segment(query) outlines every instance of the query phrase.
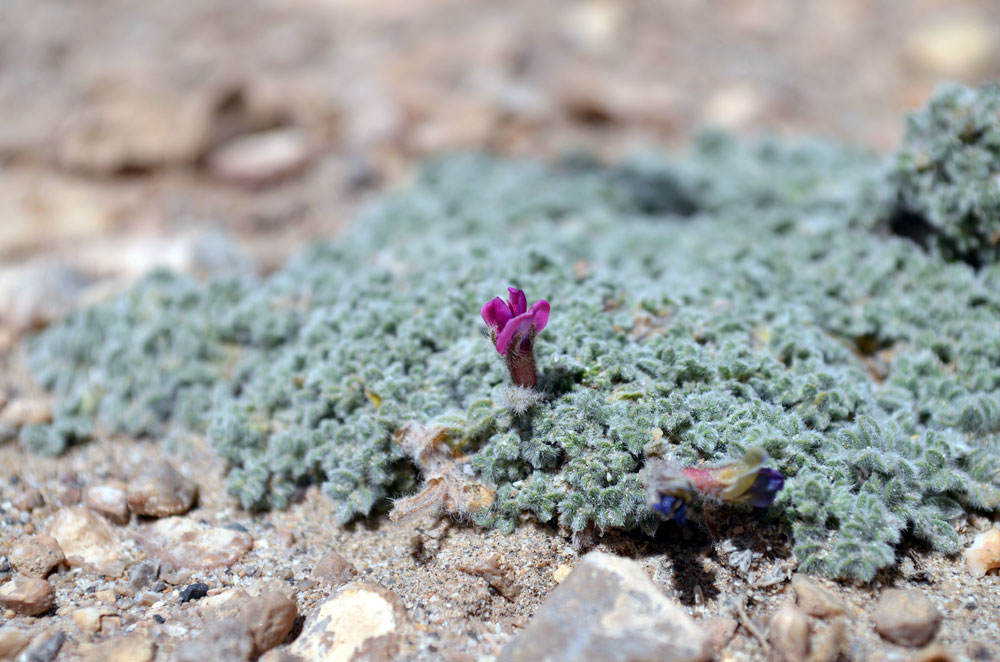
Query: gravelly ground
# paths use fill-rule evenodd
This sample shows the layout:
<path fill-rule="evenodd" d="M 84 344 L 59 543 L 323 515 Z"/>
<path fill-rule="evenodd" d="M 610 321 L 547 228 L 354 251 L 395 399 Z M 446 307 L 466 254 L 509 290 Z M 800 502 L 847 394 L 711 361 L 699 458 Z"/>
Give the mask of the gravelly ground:
<path fill-rule="evenodd" d="M 743 132 L 769 128 L 785 133 L 816 133 L 889 150 L 900 138 L 902 110 L 919 105 L 942 79 L 975 82 L 1000 75 L 1000 6 L 985 0 L 846 0 L 838 3 L 764 2 L 529 2 L 297 0 L 293 2 L 76 2 L 7 0 L 0 28 L 0 396 L 30 394 L 29 382 L 17 367 L 16 337 L 114 289 L 157 263 L 207 276 L 230 267 L 272 269 L 309 238 L 338 232 L 360 202 L 403 180 L 420 158 L 451 149 L 472 148 L 544 157 L 581 147 L 611 158 L 629 148 L 683 145 L 700 124 L 715 123 Z M 33 636 L 55 627 L 69 635 L 60 659 L 77 659 L 92 642 L 140 633 L 161 645 L 158 659 L 167 659 L 175 643 L 204 629 L 197 602 L 180 603 L 178 590 L 199 579 L 213 588 L 278 584 L 294 590 L 302 616 L 332 591 L 309 572 L 326 550 L 336 550 L 353 563 L 360 577 L 398 593 L 416 627 L 407 634 L 402 654 L 413 659 L 492 659 L 556 585 L 554 572 L 580 558 L 564 532 L 527 524 L 510 537 L 449 521 L 389 523 L 385 518 L 338 528 L 331 503 L 311 489 L 288 511 L 254 516 L 238 509 L 221 488 L 224 468 L 200 439 L 173 448 L 127 439 L 104 439 L 55 460 L 32 458 L 10 441 L 0 447 L 0 556 L 21 535 L 45 530 L 61 498 L 72 502 L 75 487 L 130 477 L 152 457 L 164 455 L 201 487 L 200 505 L 187 518 L 246 527 L 255 548 L 229 570 L 173 574 L 151 607 L 125 594 L 109 605 L 120 617 L 99 634 L 83 634 L 70 617 L 74 608 L 125 582 L 86 571 L 59 571 L 53 578 L 57 609 L 43 618 L 0 616 Z M 946 660 L 1000 660 L 1000 580 L 995 573 L 976 580 L 960 561 L 908 548 L 899 569 L 866 588 L 825 582 L 848 604 L 846 657 L 861 660 L 914 660 L 914 653 L 881 640 L 869 617 L 884 586 L 915 587 L 932 597 L 945 619 L 936 640 Z M 716 530 L 733 532 L 734 544 L 763 551 L 746 572 L 730 564 L 724 540 L 690 527 L 677 539 L 604 538 L 595 547 L 638 558 L 657 584 L 697 617 L 732 616 L 747 584 L 794 568 L 773 532 L 721 521 Z M 294 136 L 292 165 L 241 161 L 253 177 L 234 180 L 219 155 L 240 138 L 279 127 Z M 509 601 L 479 577 L 460 570 L 492 552 L 508 564 L 521 593 Z M 787 582 L 750 592 L 748 612 L 761 626 L 791 591 Z M 764 659 L 760 645 L 742 626 L 718 659 Z M 25 517 L 9 501 L 24 486 L 38 486 L 48 503 Z M 127 564 L 144 556 L 132 538 L 143 521 L 114 528 Z M 967 542 L 990 522 L 974 517 L 962 534 Z"/>

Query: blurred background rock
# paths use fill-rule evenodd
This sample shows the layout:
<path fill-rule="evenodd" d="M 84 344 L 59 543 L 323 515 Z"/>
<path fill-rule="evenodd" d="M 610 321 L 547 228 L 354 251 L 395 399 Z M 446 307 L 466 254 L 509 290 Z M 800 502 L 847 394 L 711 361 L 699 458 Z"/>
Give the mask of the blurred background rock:
<path fill-rule="evenodd" d="M 744 134 L 765 129 L 788 135 L 814 134 L 888 151 L 902 136 L 902 113 L 923 103 L 940 81 L 980 82 L 1000 75 L 1000 4 L 986 0 L 778 0 L 496 1 L 478 0 L 242 0 L 130 2 L 126 0 L 4 0 L 0 21 L 0 347 L 159 265 L 204 276 L 242 269 L 272 270 L 307 239 L 338 232 L 364 199 L 405 178 L 420 159 L 449 150 L 473 149 L 546 158 L 581 148 L 609 160 L 631 149 L 683 146 L 698 127 L 715 124 Z"/>

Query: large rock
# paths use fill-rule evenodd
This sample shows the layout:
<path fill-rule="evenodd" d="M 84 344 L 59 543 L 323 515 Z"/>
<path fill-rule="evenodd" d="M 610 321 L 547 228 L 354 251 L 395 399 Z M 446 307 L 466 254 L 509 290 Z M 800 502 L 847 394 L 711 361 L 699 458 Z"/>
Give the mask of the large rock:
<path fill-rule="evenodd" d="M 124 569 L 120 553 L 120 546 L 112 529 L 105 519 L 87 508 L 79 507 L 66 507 L 58 511 L 49 526 L 49 535 L 55 539 L 65 555 L 66 561 L 70 566 L 85 566 L 111 576 L 120 576 Z"/>
<path fill-rule="evenodd" d="M 506 662 L 658 662 L 665 660 L 676 662 L 709 661 L 713 656 L 711 641 L 679 605 L 665 597 L 637 562 L 600 552 L 591 552 L 550 595 L 536 613 L 529 627 L 505 647 L 501 659 Z"/>
<path fill-rule="evenodd" d="M 249 534 L 220 527 L 205 527 L 194 521 L 183 517 L 170 517 L 156 522 L 141 529 L 137 535 L 137 539 L 146 553 L 178 568 L 205 569 L 230 566 L 252 547 L 253 541 Z"/>
<path fill-rule="evenodd" d="M 400 630 L 407 621 L 406 611 L 397 595 L 376 585 L 357 582 L 344 587 L 338 594 L 322 603 L 315 614 L 308 619 L 303 632 L 289 648 L 291 654 L 316 662 L 359 662 L 363 660 L 391 660 L 398 650 Z"/>

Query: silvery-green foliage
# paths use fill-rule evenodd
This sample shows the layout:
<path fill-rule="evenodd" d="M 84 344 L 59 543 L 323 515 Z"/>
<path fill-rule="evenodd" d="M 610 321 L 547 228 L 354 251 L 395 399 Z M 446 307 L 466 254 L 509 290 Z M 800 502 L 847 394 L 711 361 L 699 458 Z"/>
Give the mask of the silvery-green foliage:
<path fill-rule="evenodd" d="M 898 154 L 893 175 L 905 210 L 917 218 L 900 219 L 901 224 L 911 224 L 910 230 L 948 259 L 961 259 L 977 265 L 1000 262 L 1000 88 L 1000 84 L 992 83 L 978 88 L 950 85 L 943 87 L 926 107 L 908 118 L 904 143 Z"/>
<path fill-rule="evenodd" d="M 649 454 L 687 463 L 738 458 L 751 445 L 763 446 L 788 480 L 769 517 L 793 531 L 796 557 L 808 572 L 867 579 L 893 562 L 904 532 L 948 552 L 958 545 L 951 521 L 970 508 L 996 509 L 1000 495 L 1000 270 L 944 260 L 907 239 L 882 233 L 898 195 L 882 159 L 829 145 L 766 140 L 749 145 L 708 133 L 684 159 L 645 155 L 612 170 L 577 162 L 554 166 L 463 155 L 429 164 L 415 185 L 368 208 L 347 238 L 310 247 L 266 280 L 229 280 L 200 285 L 182 277 L 159 273 L 113 301 L 82 312 L 40 335 L 31 346 L 35 374 L 63 403 L 53 426 L 27 429 L 24 440 L 52 450 L 89 434 L 79 423 L 155 437 L 172 426 L 205 433 L 230 464 L 229 487 L 247 507 L 285 506 L 303 484 L 317 483 L 340 504 L 339 519 L 362 516 L 415 489 L 417 477 L 392 436 L 408 421 L 446 426 L 455 449 L 470 456 L 469 468 L 497 490 L 493 507 L 476 515 L 479 523 L 511 531 L 525 515 L 580 531 L 587 527 L 656 530 L 638 474 Z M 542 398 L 529 408 L 510 407 L 504 362 L 481 332 L 480 306 L 510 285 L 553 304 L 550 322 L 535 344 Z"/>

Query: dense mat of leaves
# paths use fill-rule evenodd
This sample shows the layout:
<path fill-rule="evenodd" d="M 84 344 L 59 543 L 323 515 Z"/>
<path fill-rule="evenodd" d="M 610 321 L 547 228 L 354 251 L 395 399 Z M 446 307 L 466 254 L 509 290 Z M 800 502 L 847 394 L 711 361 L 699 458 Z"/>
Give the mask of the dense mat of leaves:
<path fill-rule="evenodd" d="M 363 516 L 416 486 L 413 468 L 393 436 L 407 422 L 447 427 L 454 448 L 472 456 L 464 471 L 497 491 L 492 507 L 475 514 L 480 523 L 511 530 L 525 514 L 579 531 L 587 527 L 655 530 L 660 522 L 648 507 L 638 472 L 653 454 L 685 463 L 739 458 L 749 445 L 762 445 L 788 481 L 769 515 L 793 533 L 795 555 L 807 572 L 867 579 L 894 562 L 895 548 L 905 531 L 943 551 L 958 548 L 952 521 L 971 508 L 996 509 L 1000 503 L 1000 266 L 984 259 L 978 269 L 891 233 L 901 194 L 894 170 L 879 158 L 820 143 L 759 142 L 749 146 L 709 133 L 684 157 L 645 156 L 611 169 L 578 160 L 553 166 L 468 156 L 431 163 L 413 186 L 368 209 L 347 238 L 309 248 L 272 277 L 199 284 L 183 277 L 159 273 L 115 300 L 84 311 L 35 338 L 31 353 L 37 379 L 61 398 L 54 424 L 23 429 L 22 441 L 55 453 L 99 427 L 141 436 L 204 432 L 230 464 L 229 487 L 247 507 L 285 506 L 298 486 L 315 482 L 340 503 L 340 518 Z M 482 330 L 479 307 L 510 285 L 552 303 L 550 322 L 535 344 L 542 400 L 520 416 L 505 406 L 506 368 Z"/>

